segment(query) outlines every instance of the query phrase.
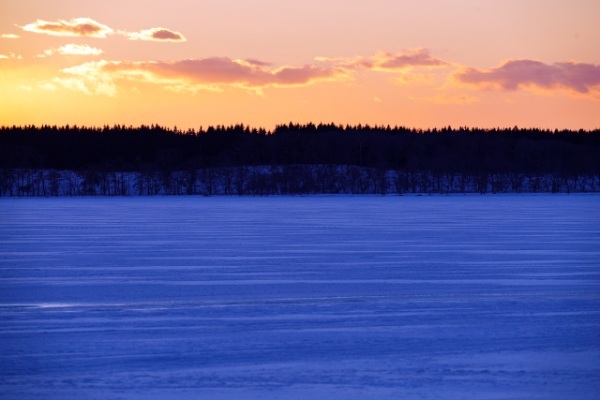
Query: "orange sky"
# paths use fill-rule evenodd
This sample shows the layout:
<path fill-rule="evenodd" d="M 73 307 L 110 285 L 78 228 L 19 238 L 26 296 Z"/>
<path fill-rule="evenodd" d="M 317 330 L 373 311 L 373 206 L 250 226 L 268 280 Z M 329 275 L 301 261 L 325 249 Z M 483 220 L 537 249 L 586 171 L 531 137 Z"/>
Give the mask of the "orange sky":
<path fill-rule="evenodd" d="M 269 128 L 290 121 L 405 125 L 423 128 L 447 125 L 600 129 L 600 9 L 598 0 L 450 0 L 314 0 L 292 1 L 270 0 L 107 0 L 100 2 L 73 0 L 1 0 L 0 15 L 0 125 L 25 124 L 135 125 L 155 123 L 182 128 L 240 123 Z"/>

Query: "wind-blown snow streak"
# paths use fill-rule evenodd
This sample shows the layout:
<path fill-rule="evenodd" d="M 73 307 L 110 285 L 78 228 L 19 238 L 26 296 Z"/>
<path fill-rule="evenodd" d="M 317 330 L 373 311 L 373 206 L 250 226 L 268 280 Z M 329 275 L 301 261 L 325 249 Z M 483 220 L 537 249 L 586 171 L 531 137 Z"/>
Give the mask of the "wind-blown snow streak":
<path fill-rule="evenodd" d="M 282 399 L 461 399 L 466 398 L 593 399 L 600 390 L 600 211 L 598 195 L 476 196 L 448 196 L 209 198 L 187 197 L 43 199 L 0 199 L 0 398 L 245 399 L 273 398 Z"/>

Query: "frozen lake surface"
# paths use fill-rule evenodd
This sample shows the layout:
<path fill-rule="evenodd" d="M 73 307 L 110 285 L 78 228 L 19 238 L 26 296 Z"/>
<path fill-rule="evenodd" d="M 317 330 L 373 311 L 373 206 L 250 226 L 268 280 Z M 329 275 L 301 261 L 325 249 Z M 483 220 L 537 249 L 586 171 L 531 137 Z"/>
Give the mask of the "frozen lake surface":
<path fill-rule="evenodd" d="M 600 395 L 600 195 L 533 195 L 453 196 L 206 198 L 201 197 L 0 199 L 0 399 L 240 399 L 479 399 L 598 399 Z"/>

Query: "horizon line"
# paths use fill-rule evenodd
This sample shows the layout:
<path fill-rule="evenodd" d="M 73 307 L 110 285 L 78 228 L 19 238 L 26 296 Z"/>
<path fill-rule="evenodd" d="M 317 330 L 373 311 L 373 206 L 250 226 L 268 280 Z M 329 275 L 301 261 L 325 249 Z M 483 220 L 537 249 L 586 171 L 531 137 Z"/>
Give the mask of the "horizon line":
<path fill-rule="evenodd" d="M 487 127 L 463 125 L 452 125 L 452 124 L 433 126 L 425 128 L 404 125 L 357 123 L 357 124 L 326 122 L 315 123 L 311 121 L 305 123 L 291 121 L 275 124 L 273 128 L 267 128 L 263 126 L 255 126 L 241 122 L 228 124 L 210 124 L 205 126 L 201 123 L 196 127 L 180 128 L 175 124 L 171 126 L 154 123 L 147 124 L 143 123 L 135 125 L 118 123 L 97 125 L 93 124 L 85 125 L 67 123 L 63 124 L 15 124 L 9 125 L 0 123 L 0 130 L 12 129 L 51 128 L 70 129 L 74 128 L 81 129 L 97 130 L 118 128 L 123 129 L 140 129 L 145 128 L 160 129 L 174 133 L 205 132 L 209 129 L 230 129 L 234 128 L 255 131 L 264 131 L 268 133 L 273 133 L 279 128 L 287 127 L 306 128 L 332 127 L 343 130 L 352 129 L 405 130 L 416 132 L 458 131 L 462 130 L 473 131 L 507 131 L 511 130 L 522 131 L 536 130 L 543 132 L 595 132 L 600 131 L 600 126 L 591 129 L 579 128 L 544 128 L 537 126 L 501 126 Z"/>

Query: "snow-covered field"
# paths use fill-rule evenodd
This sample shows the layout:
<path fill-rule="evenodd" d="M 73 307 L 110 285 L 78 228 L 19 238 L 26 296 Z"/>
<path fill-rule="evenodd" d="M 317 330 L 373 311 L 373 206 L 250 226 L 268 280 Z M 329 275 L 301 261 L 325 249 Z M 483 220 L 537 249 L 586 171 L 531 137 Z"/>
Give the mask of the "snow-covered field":
<path fill-rule="evenodd" d="M 600 395 L 600 195 L 458 195 L 454 196 L 320 197 L 201 197 L 0 199 L 0 399 L 345 399 L 598 399 Z"/>

